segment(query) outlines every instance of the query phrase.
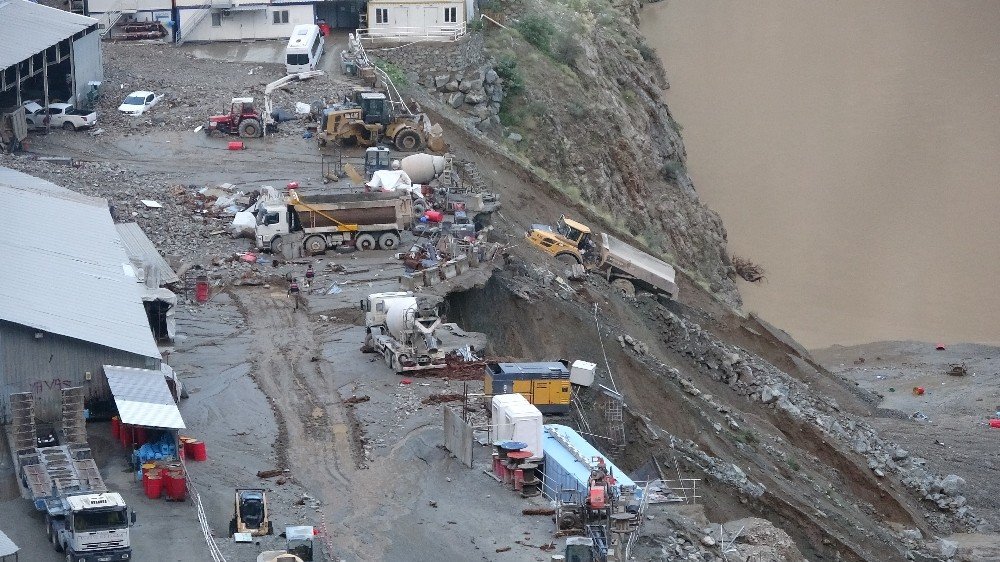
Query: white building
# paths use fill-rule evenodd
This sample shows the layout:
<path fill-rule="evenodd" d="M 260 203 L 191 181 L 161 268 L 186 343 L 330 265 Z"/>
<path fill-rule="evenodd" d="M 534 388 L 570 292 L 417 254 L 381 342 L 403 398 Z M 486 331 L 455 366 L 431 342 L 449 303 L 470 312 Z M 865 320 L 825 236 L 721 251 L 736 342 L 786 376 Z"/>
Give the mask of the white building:
<path fill-rule="evenodd" d="M 175 39 L 178 43 L 190 41 L 230 41 L 272 39 L 288 39 L 297 24 L 315 24 L 316 14 L 313 2 L 303 1 L 263 0 L 175 0 L 177 17 Z"/>
<path fill-rule="evenodd" d="M 359 29 L 358 34 L 361 39 L 404 40 L 426 40 L 453 41 L 466 33 L 466 25 L 473 15 L 474 11 L 471 0 L 368 0 L 366 29 Z"/>
<path fill-rule="evenodd" d="M 164 26 L 169 27 L 169 23 L 173 18 L 173 5 L 172 0 L 86 0 L 84 8 L 88 16 L 98 19 L 102 28 L 110 27 L 121 21 L 160 21 Z"/>

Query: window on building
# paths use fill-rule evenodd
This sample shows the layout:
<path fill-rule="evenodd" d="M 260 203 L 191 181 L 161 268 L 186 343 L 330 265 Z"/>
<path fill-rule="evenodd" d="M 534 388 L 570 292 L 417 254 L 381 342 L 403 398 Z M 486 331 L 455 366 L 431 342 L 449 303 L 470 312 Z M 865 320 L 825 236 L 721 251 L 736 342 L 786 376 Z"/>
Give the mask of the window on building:
<path fill-rule="evenodd" d="M 449 23 L 457 23 L 457 7 L 444 8 L 444 22 Z"/>
<path fill-rule="evenodd" d="M 383 24 L 388 22 L 388 8 L 378 8 L 374 11 L 376 11 L 376 23 Z"/>
<path fill-rule="evenodd" d="M 273 11 L 273 24 L 287 24 L 289 21 L 289 10 L 281 10 L 279 11 Z"/>
<path fill-rule="evenodd" d="M 221 27 L 222 23 L 222 16 L 220 12 L 211 13 L 211 25 L 214 27 Z"/>

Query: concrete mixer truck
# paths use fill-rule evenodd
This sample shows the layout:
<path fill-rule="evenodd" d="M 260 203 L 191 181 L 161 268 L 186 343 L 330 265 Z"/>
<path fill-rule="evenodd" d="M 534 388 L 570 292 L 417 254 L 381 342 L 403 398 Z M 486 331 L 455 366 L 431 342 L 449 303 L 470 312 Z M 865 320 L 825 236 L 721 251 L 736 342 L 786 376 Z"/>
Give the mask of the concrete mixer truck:
<path fill-rule="evenodd" d="M 414 371 L 473 365 L 482 365 L 482 352 L 487 346 L 486 335 L 476 332 L 466 332 L 456 324 L 443 322 L 436 307 L 428 305 L 409 291 L 374 293 L 361 300 L 361 308 L 365 314 L 366 338 L 361 350 L 367 353 L 379 353 L 388 366 L 398 374 Z"/>
<path fill-rule="evenodd" d="M 413 371 L 446 367 L 445 353 L 435 333 L 443 324 L 436 308 L 421 306 L 412 292 L 390 292 L 371 294 L 360 302 L 365 315 L 366 339 L 361 351 L 381 354 L 389 367 L 398 374 Z"/>

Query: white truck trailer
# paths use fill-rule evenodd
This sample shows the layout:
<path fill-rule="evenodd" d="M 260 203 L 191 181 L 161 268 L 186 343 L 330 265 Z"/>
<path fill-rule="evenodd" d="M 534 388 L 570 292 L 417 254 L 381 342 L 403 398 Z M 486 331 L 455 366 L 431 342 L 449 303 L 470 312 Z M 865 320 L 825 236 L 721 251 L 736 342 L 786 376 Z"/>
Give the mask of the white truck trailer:
<path fill-rule="evenodd" d="M 45 521 L 49 540 L 57 552 L 65 552 L 67 562 L 100 562 L 125 561 L 133 559 L 128 526 L 135 521 L 135 514 L 130 512 L 120 494 L 108 492 L 87 446 L 65 446 L 40 447 L 18 453 L 19 475 L 36 509 L 45 513 Z"/>

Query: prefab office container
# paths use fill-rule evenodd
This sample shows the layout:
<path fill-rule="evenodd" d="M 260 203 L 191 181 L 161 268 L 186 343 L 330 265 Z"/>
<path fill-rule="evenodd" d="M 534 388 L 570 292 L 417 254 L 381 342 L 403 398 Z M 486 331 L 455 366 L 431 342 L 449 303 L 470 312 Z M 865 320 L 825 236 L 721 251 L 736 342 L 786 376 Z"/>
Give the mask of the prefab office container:
<path fill-rule="evenodd" d="M 572 428 L 557 424 L 545 424 L 542 442 L 544 454 L 542 491 L 547 498 L 565 501 L 578 501 L 587 495 L 589 478 L 592 470 L 594 459 L 602 458 L 609 474 L 617 480 L 612 492 L 617 496 L 623 487 L 635 489 L 637 496 L 642 492 L 636 488 L 635 482 Z"/>
<path fill-rule="evenodd" d="M 571 395 L 570 372 L 565 362 L 537 362 L 533 363 L 487 363 L 484 382 L 486 395 L 497 394 L 519 393 L 544 413 L 557 414 L 568 414 Z"/>
<path fill-rule="evenodd" d="M 492 420 L 494 441 L 518 441 L 527 444 L 526 450 L 533 453 L 532 459 L 542 459 L 542 433 L 543 420 L 542 413 L 519 394 L 506 394 L 493 397 L 492 405 Z"/>

